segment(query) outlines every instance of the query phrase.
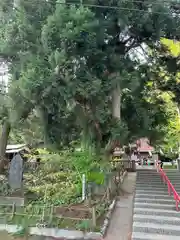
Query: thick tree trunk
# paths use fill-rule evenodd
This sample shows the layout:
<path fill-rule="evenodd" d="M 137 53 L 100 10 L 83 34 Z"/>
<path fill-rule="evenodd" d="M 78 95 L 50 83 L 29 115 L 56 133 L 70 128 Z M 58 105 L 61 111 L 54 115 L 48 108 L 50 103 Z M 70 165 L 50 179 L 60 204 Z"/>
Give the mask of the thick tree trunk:
<path fill-rule="evenodd" d="M 115 120 L 120 121 L 121 121 L 121 92 L 120 85 L 118 82 L 116 86 L 113 90 L 112 93 L 112 116 Z M 111 138 L 106 146 L 105 150 L 105 154 L 107 158 L 108 159 L 111 154 L 113 149 L 114 149 L 115 145 L 118 145 L 118 142 L 114 141 L 113 142 Z"/>
<path fill-rule="evenodd" d="M 115 89 L 113 90 L 112 95 L 112 116 L 119 121 L 121 120 L 121 96 L 120 89 L 120 85 L 118 82 L 117 85 Z"/>
<path fill-rule="evenodd" d="M 0 141 L 0 156 L 4 157 L 6 152 L 6 147 L 7 145 L 8 139 L 10 132 L 10 127 L 11 129 L 10 124 L 10 123 L 6 121 L 6 123 L 5 121 L 2 127 L 2 131 Z"/>
<path fill-rule="evenodd" d="M 5 163 L 5 156 L 6 150 L 8 139 L 10 132 L 11 127 L 9 122 L 7 121 L 6 121 L 3 123 L 1 136 L 0 141 L 0 170 L 1 172 L 4 167 Z"/>

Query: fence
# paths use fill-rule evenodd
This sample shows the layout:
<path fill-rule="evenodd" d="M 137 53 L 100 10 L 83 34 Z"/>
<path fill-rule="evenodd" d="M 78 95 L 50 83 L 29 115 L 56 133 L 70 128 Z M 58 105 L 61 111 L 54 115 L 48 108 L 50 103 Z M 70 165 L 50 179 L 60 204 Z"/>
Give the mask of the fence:
<path fill-rule="evenodd" d="M 120 166 L 122 167 L 129 172 L 133 172 L 137 170 L 136 169 L 135 161 L 132 161 L 127 159 L 123 159 L 121 160 L 112 160 L 111 163 L 112 167 L 116 169 L 116 168 Z"/>
<path fill-rule="evenodd" d="M 162 180 L 166 185 L 167 183 L 168 193 L 170 196 L 172 192 L 174 199 L 176 203 L 176 210 L 179 211 L 179 207 L 180 197 L 178 193 L 177 192 L 169 179 L 163 170 L 159 165 L 157 161 L 156 164 L 157 172 L 159 172 Z"/>
<path fill-rule="evenodd" d="M 102 215 L 105 211 L 107 206 L 108 206 L 107 202 L 102 201 L 97 204 L 90 207 L 67 206 L 65 207 L 41 205 L 35 205 L 28 209 L 26 208 L 16 206 L 16 204 L 0 204 L 0 214 L 1 224 L 9 224 L 22 225 L 26 224 L 29 227 L 57 227 L 60 225 L 68 227 L 68 226 L 77 226 L 79 223 L 79 227 L 85 228 L 91 230 L 97 227 L 97 222 Z M 75 216 L 72 216 L 72 212 L 73 214 Z"/>

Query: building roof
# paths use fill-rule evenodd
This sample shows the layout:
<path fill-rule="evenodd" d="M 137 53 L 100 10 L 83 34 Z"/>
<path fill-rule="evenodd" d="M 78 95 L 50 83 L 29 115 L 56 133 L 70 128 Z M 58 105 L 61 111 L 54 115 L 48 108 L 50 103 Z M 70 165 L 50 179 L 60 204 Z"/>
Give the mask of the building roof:
<path fill-rule="evenodd" d="M 138 140 L 137 145 L 138 146 L 137 151 L 141 152 L 145 152 L 154 151 L 154 147 L 152 147 L 149 143 L 148 139 L 146 138 L 142 138 Z"/>
<path fill-rule="evenodd" d="M 6 153 L 16 153 L 26 149 L 28 149 L 26 144 L 17 144 L 13 145 L 7 145 L 6 149 Z"/>

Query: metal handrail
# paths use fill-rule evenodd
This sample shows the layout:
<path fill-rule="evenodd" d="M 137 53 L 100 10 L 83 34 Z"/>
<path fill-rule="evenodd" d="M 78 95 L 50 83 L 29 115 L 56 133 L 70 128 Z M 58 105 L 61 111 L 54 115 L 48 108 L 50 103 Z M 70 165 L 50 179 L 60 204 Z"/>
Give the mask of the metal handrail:
<path fill-rule="evenodd" d="M 179 207 L 180 197 L 176 190 L 175 189 L 173 185 L 169 179 L 166 174 L 163 170 L 159 165 L 157 161 L 156 166 L 157 172 L 159 172 L 162 180 L 165 184 L 167 184 L 168 189 L 168 193 L 170 196 L 172 192 L 173 194 L 173 196 L 176 203 L 176 210 L 179 211 Z"/>

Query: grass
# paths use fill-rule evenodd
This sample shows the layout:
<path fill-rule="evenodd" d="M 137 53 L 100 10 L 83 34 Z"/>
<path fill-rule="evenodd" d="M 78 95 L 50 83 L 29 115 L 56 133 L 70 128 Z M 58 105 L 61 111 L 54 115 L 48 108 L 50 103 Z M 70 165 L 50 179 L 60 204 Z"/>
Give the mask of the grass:
<path fill-rule="evenodd" d="M 163 165 L 163 169 L 177 169 L 177 165 L 172 165 L 174 166 L 170 165 Z"/>
<path fill-rule="evenodd" d="M 0 223 L 3 224 L 13 224 L 21 226 L 25 225 L 24 224 L 29 226 L 30 227 L 36 227 L 38 223 L 46 223 L 46 227 L 50 227 L 67 229 L 74 230 L 72 229 L 79 230 L 88 230 L 92 231 L 93 229 L 90 219 L 85 220 L 81 219 L 77 219 L 77 220 L 69 218 L 58 217 L 54 215 L 51 218 L 49 212 L 47 208 L 45 212 L 44 220 L 43 222 L 41 221 L 42 217 L 42 209 L 38 209 L 38 211 L 37 212 L 31 211 L 27 212 L 25 208 L 21 207 L 16 207 L 16 211 L 13 215 L 12 210 L 12 206 L 0 206 Z"/>

